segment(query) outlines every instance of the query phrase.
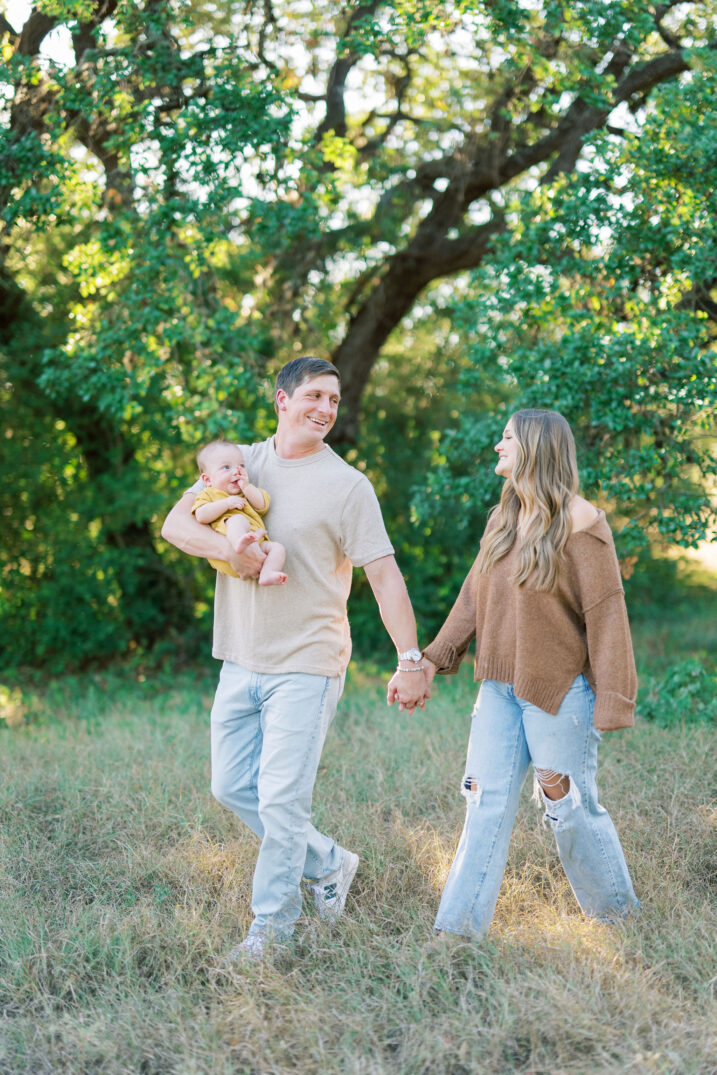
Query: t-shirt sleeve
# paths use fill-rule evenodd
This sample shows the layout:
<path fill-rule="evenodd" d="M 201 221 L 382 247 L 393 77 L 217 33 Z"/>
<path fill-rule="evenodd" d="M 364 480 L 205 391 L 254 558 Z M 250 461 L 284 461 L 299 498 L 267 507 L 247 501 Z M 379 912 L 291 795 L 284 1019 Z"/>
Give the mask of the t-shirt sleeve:
<path fill-rule="evenodd" d="M 394 550 L 387 533 L 378 500 L 371 484 L 362 474 L 347 498 L 341 518 L 340 531 L 340 542 L 343 551 L 352 564 L 358 567 L 362 567 L 376 560 L 393 554 Z"/>

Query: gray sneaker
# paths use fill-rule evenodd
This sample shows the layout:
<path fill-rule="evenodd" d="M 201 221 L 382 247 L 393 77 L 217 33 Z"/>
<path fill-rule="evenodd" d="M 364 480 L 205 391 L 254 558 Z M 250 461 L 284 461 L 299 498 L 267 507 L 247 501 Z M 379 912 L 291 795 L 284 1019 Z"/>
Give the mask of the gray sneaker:
<path fill-rule="evenodd" d="M 359 856 L 345 849 L 340 867 L 332 874 L 320 881 L 309 885 L 316 907 L 321 918 L 328 921 L 336 921 L 343 912 L 347 895 L 359 865 Z"/>

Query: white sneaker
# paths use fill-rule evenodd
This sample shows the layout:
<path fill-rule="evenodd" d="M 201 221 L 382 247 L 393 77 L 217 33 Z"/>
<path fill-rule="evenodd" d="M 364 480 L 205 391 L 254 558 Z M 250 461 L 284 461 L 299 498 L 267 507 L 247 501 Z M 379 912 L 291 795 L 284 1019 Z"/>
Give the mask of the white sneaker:
<path fill-rule="evenodd" d="M 320 881 L 309 885 L 316 907 L 321 918 L 330 921 L 336 921 L 343 912 L 348 892 L 357 870 L 359 863 L 359 856 L 345 849 L 340 867 L 332 874 Z"/>
<path fill-rule="evenodd" d="M 263 933 L 249 933 L 243 941 L 234 947 L 227 955 L 224 961 L 227 963 L 236 963 L 244 961 L 258 962 L 262 960 L 267 953 L 269 938 Z"/>

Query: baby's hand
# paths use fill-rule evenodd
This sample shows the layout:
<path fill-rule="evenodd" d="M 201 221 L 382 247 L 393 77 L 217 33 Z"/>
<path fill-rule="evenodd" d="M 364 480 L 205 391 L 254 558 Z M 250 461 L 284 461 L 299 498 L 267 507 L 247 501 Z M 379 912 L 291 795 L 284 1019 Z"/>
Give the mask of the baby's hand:
<path fill-rule="evenodd" d="M 246 504 L 246 500 L 242 497 L 237 495 L 231 495 L 226 498 L 226 508 L 237 509 L 242 510 Z"/>
<path fill-rule="evenodd" d="M 237 468 L 238 477 L 239 481 L 243 483 L 249 481 L 248 473 L 244 465 L 238 465 Z"/>

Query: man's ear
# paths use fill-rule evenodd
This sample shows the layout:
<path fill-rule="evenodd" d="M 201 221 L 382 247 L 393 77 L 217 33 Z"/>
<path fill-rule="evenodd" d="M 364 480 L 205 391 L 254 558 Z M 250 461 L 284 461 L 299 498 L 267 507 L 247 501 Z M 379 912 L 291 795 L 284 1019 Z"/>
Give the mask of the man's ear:
<path fill-rule="evenodd" d="M 281 389 L 277 389 L 275 400 L 276 402 L 277 410 L 282 411 L 286 411 L 286 401 L 289 397 L 285 390 Z"/>

